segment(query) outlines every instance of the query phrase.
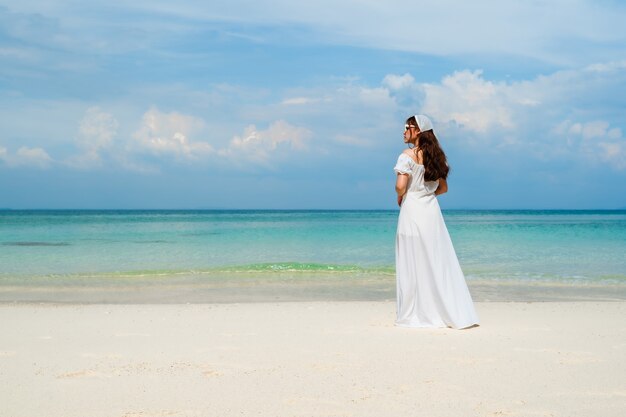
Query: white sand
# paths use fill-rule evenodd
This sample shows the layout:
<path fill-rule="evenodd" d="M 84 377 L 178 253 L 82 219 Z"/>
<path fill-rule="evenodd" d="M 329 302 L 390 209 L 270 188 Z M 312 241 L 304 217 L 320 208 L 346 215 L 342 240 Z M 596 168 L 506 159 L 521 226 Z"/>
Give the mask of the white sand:
<path fill-rule="evenodd" d="M 626 302 L 476 303 L 482 326 L 466 330 L 440 329 L 408 329 L 393 327 L 395 304 L 388 302 L 303 302 L 291 303 L 164 305 L 0 305 L 0 416 L 90 417 L 107 416 L 411 416 L 439 417 L 506 416 L 623 417 L 626 413 Z"/>

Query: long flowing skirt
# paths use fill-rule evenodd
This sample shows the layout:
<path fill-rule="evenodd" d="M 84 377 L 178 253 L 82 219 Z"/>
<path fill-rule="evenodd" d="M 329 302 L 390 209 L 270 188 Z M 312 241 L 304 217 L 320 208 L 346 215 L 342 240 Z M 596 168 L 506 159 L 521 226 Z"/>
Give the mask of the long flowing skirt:
<path fill-rule="evenodd" d="M 473 302 L 446 226 L 436 197 L 432 194 L 408 193 L 405 197 L 400 210 L 396 239 L 397 320 L 395 325 L 409 327 L 450 327 L 458 329 L 466 328 L 479 323 Z"/>

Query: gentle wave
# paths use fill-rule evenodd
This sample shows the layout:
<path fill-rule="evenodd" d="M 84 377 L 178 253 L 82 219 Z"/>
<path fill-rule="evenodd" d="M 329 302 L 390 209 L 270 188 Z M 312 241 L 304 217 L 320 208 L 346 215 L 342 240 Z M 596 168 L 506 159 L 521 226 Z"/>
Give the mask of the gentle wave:
<path fill-rule="evenodd" d="M 269 279 L 285 277 L 292 278 L 304 277 L 311 279 L 328 277 L 343 278 L 381 278 L 393 280 L 395 276 L 395 270 L 394 266 L 364 267 L 354 265 L 287 262 L 263 263 L 225 266 L 216 268 L 173 270 L 175 269 L 118 271 L 36 275 L 21 276 L 0 273 L 0 279 L 9 282 L 15 280 L 25 283 L 31 279 L 60 280 L 110 280 L 114 281 L 122 279 L 179 279 L 206 279 L 218 278 L 228 279 L 246 276 L 260 277 L 264 279 Z M 551 273 L 513 273 L 490 271 L 479 271 L 468 268 L 465 272 L 466 281 L 508 282 L 581 284 L 626 285 L 626 274 L 606 274 L 594 277 L 577 275 L 573 276 Z"/>
<path fill-rule="evenodd" d="M 117 271 L 92 272 L 60 274 L 49 274 L 41 275 L 29 274 L 28 277 L 53 279 L 58 278 L 76 279 L 89 278 L 135 278 L 197 276 L 222 276 L 226 277 L 234 275 L 251 273 L 263 275 L 288 274 L 300 274 L 365 275 L 392 276 L 396 273 L 393 267 L 382 267 L 366 268 L 355 265 L 328 264 L 312 263 L 282 262 L 284 263 L 264 263 L 226 266 L 214 268 L 174 270 L 174 269 Z M 18 278 L 23 279 L 27 277 L 0 273 L 0 277 L 5 279 Z"/>
<path fill-rule="evenodd" d="M 390 267 L 366 268 L 355 265 L 339 265 L 315 263 L 304 263 L 287 262 L 283 263 L 263 263 L 228 267 L 219 269 L 219 271 L 228 272 L 341 272 L 378 273 L 395 273 L 394 269 Z"/>

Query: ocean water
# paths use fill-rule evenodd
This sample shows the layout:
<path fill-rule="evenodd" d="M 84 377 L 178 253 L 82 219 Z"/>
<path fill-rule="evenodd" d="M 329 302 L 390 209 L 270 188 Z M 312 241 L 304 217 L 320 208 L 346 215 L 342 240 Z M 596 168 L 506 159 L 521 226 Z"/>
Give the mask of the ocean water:
<path fill-rule="evenodd" d="M 98 279 L 162 277 L 192 274 L 223 277 L 249 272 L 271 276 L 324 273 L 338 278 L 375 275 L 394 277 L 394 251 L 397 211 L 247 211 L 229 210 L 185 211 L 100 211 L 84 210 L 34 211 L 0 210 L 0 280 L 7 282 L 25 282 L 36 277 Z M 578 282 L 626 283 L 626 211 L 445 210 L 443 214 L 466 279 Z"/>

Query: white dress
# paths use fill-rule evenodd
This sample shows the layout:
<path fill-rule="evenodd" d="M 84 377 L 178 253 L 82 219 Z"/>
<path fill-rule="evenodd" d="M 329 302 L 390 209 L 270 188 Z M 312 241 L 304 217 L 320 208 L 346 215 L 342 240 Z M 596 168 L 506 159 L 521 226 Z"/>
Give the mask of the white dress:
<path fill-rule="evenodd" d="M 399 157 L 394 172 L 409 174 L 407 192 L 403 198 L 399 215 L 396 238 L 397 317 L 395 325 L 407 327 L 450 327 L 458 329 L 465 328 L 479 323 L 474 306 L 436 197 L 434 193 L 438 186 L 438 181 L 424 181 L 424 166 L 416 163 L 412 158 L 403 153 Z"/>

